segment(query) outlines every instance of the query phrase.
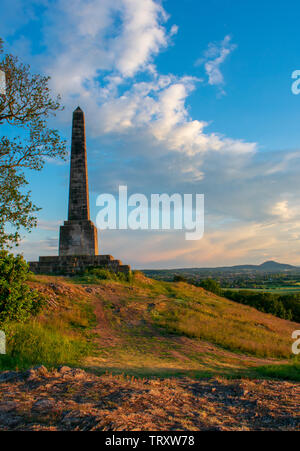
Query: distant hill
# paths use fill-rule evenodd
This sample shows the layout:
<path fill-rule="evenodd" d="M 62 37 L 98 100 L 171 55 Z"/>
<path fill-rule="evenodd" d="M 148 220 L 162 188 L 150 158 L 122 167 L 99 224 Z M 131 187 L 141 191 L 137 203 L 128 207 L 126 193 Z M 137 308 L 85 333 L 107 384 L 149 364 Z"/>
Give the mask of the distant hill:
<path fill-rule="evenodd" d="M 228 269 L 249 270 L 259 271 L 270 272 L 278 272 L 290 270 L 300 270 L 300 268 L 292 265 L 287 264 L 283 264 L 273 261 L 268 261 L 260 265 L 243 265 L 235 266 L 227 268 Z"/>
<path fill-rule="evenodd" d="M 300 272 L 300 267 L 295 266 L 287 264 L 284 264 L 273 261 L 267 261 L 260 265 L 240 265 L 224 267 L 204 268 L 187 268 L 159 270 L 142 270 L 147 276 L 152 275 L 156 273 L 180 273 L 180 272 L 193 274 L 198 273 L 216 273 L 229 272 L 233 273 L 242 272 L 262 272 L 271 273 L 277 272 L 277 273 L 289 271 L 293 271 Z"/>

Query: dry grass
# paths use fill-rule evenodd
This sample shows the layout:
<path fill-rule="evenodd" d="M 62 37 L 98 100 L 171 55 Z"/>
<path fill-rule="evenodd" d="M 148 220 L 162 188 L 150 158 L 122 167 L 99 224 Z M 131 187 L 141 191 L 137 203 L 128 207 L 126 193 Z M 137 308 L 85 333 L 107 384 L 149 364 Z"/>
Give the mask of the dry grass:
<path fill-rule="evenodd" d="M 63 368 L 59 371 L 48 372 L 44 367 L 24 374 L 7 375 L 12 379 L 0 382 L 0 431 L 34 430 L 55 431 L 200 431 L 299 430 L 300 419 L 299 402 L 300 393 L 299 384 L 265 381 L 227 381 L 221 378 L 211 380 L 197 381 L 190 379 L 142 380 L 114 376 L 107 374 L 100 377 L 77 370 Z"/>
<path fill-rule="evenodd" d="M 157 323 L 171 332 L 209 341 L 229 350 L 253 355 L 258 357 L 285 358 L 291 357 L 291 334 L 300 325 L 287 321 L 281 320 L 271 315 L 263 314 L 252 308 L 238 304 L 208 293 L 203 290 L 180 283 L 176 285 L 176 298 L 159 302 L 156 306 L 153 316 Z"/>

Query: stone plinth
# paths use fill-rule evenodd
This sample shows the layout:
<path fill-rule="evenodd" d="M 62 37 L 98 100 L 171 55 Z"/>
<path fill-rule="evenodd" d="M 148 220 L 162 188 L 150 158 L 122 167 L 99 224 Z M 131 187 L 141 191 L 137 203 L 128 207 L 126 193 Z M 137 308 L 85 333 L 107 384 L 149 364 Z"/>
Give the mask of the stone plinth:
<path fill-rule="evenodd" d="M 58 256 L 40 257 L 38 262 L 31 262 L 29 263 L 31 271 L 37 274 L 62 275 L 67 275 L 71 276 L 82 272 L 89 267 L 101 267 L 116 272 L 122 272 L 126 273 L 130 272 L 130 266 L 121 264 L 123 263 L 119 260 L 115 260 L 111 255 L 105 255 L 89 256 L 84 255 L 80 256 Z"/>
<path fill-rule="evenodd" d="M 60 227 L 59 250 L 59 256 L 68 256 L 81 255 L 94 256 L 98 254 L 98 244 L 97 229 L 93 223 L 89 220 L 84 221 L 76 220 L 71 221 L 65 221 L 63 226 Z"/>

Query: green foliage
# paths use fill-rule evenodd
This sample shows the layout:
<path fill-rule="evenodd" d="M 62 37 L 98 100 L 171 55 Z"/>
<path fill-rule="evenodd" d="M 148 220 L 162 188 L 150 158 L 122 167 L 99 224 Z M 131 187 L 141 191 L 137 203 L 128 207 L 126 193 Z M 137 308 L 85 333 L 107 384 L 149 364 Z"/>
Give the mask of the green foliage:
<path fill-rule="evenodd" d="M 20 62 L 18 58 L 12 55 L 4 55 L 0 61 L 0 68 L 5 74 L 6 86 L 5 95 L 0 95 L 0 124 L 5 124 L 9 130 L 8 135 L 0 137 L 0 248 L 6 248 L 19 241 L 21 228 L 29 230 L 36 225 L 35 212 L 39 209 L 31 203 L 30 192 L 23 191 L 27 184 L 23 169 L 41 170 L 48 158 L 64 158 L 66 154 L 65 141 L 60 138 L 57 130 L 49 129 L 47 125 L 47 118 L 60 110 L 60 97 L 53 99 L 48 85 L 49 77 L 30 74 L 30 67 Z M 0 39 L 0 55 L 2 52 L 2 43 Z"/>
<path fill-rule="evenodd" d="M 62 333 L 61 329 L 57 327 L 40 324 L 34 321 L 23 324 L 17 323 L 12 323 L 5 327 L 5 331 L 7 336 L 7 355 L 0 356 L 0 369 L 23 369 L 31 366 L 43 364 L 48 367 L 56 367 L 62 364 L 75 365 L 79 363 L 82 357 L 88 354 L 92 345 L 88 341 L 77 338 L 72 338 Z"/>
<path fill-rule="evenodd" d="M 278 302 L 281 302 L 284 307 L 286 311 L 290 312 L 291 316 L 291 320 L 295 321 L 300 323 L 300 295 L 299 293 L 297 294 L 291 294 L 279 295 L 278 298 Z"/>
<path fill-rule="evenodd" d="M 222 294 L 221 293 L 221 288 L 219 282 L 213 279 L 209 278 L 200 282 L 198 286 L 202 287 L 203 288 L 208 291 L 218 295 Z"/>
<path fill-rule="evenodd" d="M 133 276 L 132 272 L 127 273 L 111 271 L 104 267 L 92 267 L 87 269 L 80 275 L 73 278 L 81 283 L 87 283 L 96 284 L 104 280 L 116 281 L 123 282 L 132 282 Z"/>
<path fill-rule="evenodd" d="M 243 291 L 235 291 L 227 290 L 222 292 L 225 297 L 241 304 L 248 305 L 255 308 L 260 311 L 271 314 L 280 318 L 300 322 L 300 299 L 298 294 L 279 295 L 274 293 Z"/>
<path fill-rule="evenodd" d="M 187 278 L 181 275 L 174 275 L 174 279 L 172 280 L 176 283 L 177 282 L 183 282 L 188 283 L 188 282 Z"/>
<path fill-rule="evenodd" d="M 99 267 L 93 267 L 95 268 L 90 268 L 85 271 L 84 274 L 85 275 L 90 276 L 88 275 L 95 276 L 97 279 L 102 280 L 118 280 L 118 275 L 112 271 L 110 271 L 107 269 Z"/>
<path fill-rule="evenodd" d="M 29 192 L 24 194 L 23 189 L 27 182 L 23 174 L 18 174 L 16 169 L 12 169 L 0 167 L 0 248 L 9 247 L 9 243 L 17 243 L 19 239 L 19 232 L 21 228 L 29 230 L 36 226 L 36 218 L 33 214 L 39 210 L 31 201 Z M 7 228 L 10 225 L 11 226 L 9 232 Z"/>
<path fill-rule="evenodd" d="M 15 256 L 5 251 L 0 251 L 0 325 L 12 321 L 23 321 L 29 318 L 33 314 L 37 313 L 42 304 L 42 300 L 39 294 L 35 291 L 29 288 L 26 282 L 29 274 L 29 269 L 28 265 L 21 255 Z"/>

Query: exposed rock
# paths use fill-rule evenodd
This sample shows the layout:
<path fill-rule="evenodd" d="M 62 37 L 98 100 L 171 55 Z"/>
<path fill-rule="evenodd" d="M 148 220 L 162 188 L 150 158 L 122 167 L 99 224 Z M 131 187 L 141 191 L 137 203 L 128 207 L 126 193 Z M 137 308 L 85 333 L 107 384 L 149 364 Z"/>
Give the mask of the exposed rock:
<path fill-rule="evenodd" d="M 12 381 L 19 379 L 21 377 L 20 373 L 13 371 L 6 371 L 2 373 L 0 373 L 0 383 Z"/>
<path fill-rule="evenodd" d="M 5 403 L 1 403 L 0 406 L 0 413 L 7 413 L 13 411 L 15 411 L 17 407 L 17 403 L 14 401 L 8 401 Z"/>
<path fill-rule="evenodd" d="M 52 409 L 54 405 L 54 401 L 49 399 L 40 399 L 33 404 L 32 409 L 36 411 L 46 411 Z"/>
<path fill-rule="evenodd" d="M 25 377 L 29 380 L 33 380 L 40 377 L 47 377 L 48 375 L 48 371 L 46 367 L 42 365 L 29 369 L 27 372 L 24 373 Z"/>
<path fill-rule="evenodd" d="M 66 366 L 62 366 L 58 368 L 60 374 L 63 374 L 68 373 L 72 371 L 70 367 Z"/>

